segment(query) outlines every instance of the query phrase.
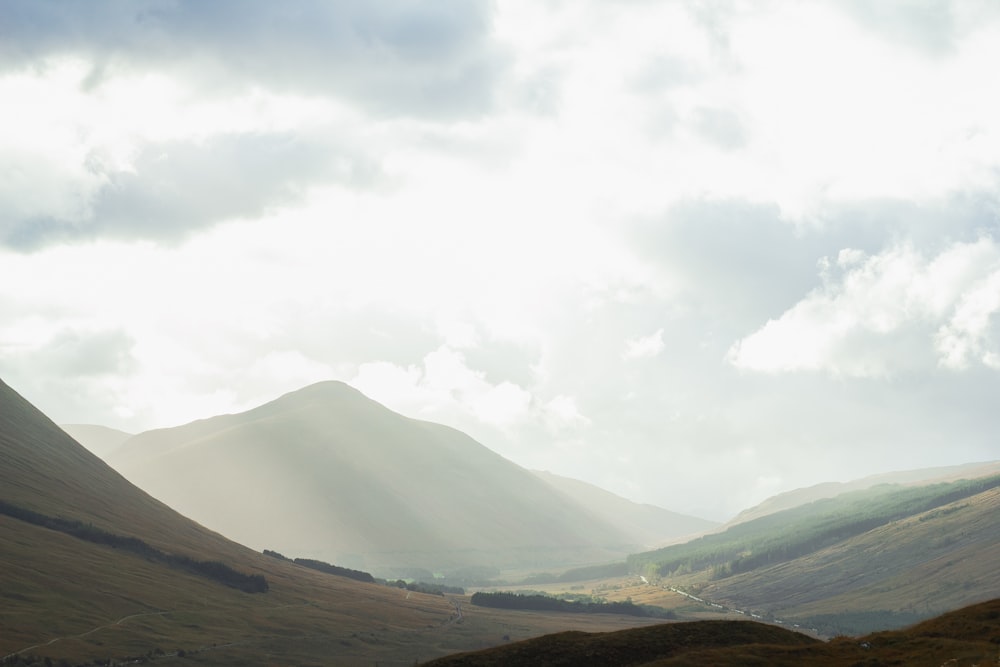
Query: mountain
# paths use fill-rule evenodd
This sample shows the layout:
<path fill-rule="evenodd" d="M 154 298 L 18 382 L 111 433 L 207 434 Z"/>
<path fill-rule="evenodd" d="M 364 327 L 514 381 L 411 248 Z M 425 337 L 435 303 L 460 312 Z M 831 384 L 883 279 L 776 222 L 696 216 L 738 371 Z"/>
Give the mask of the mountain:
<path fill-rule="evenodd" d="M 813 502 L 742 523 L 683 544 L 629 557 L 630 567 L 663 585 L 681 588 L 703 600 L 727 607 L 806 624 L 828 634 L 851 634 L 899 626 L 950 609 L 1000 595 L 1000 489 L 1000 475 L 918 485 L 882 485 Z"/>
<path fill-rule="evenodd" d="M 75 440 L 97 456 L 103 458 L 117 448 L 134 434 L 103 426 L 88 424 L 63 424 L 59 426 Z"/>
<path fill-rule="evenodd" d="M 907 665 L 912 667 L 950 665 L 960 666 L 995 664 L 1000 636 L 1000 600 L 993 600 L 948 613 L 904 630 L 878 633 L 856 638 L 848 637 L 822 642 L 784 628 L 750 621 L 702 621 L 668 624 L 603 633 L 570 632 L 554 634 L 476 652 L 452 655 L 425 663 L 430 667 L 498 667 L 508 665 L 544 665 L 554 667 L 581 665 L 627 667 L 657 667 L 703 665 L 731 666 L 768 665 L 773 667 L 879 665 Z"/>
<path fill-rule="evenodd" d="M 110 658 L 161 656 L 179 651 L 216 656 L 212 664 L 266 664 L 266 651 L 284 650 L 289 663 L 310 664 L 321 656 L 357 654 L 359 645 L 367 656 L 385 655 L 413 660 L 414 635 L 431 624 L 441 628 L 454 610 L 445 598 L 414 594 L 404 602 L 398 590 L 323 574 L 253 552 L 181 516 L 136 487 L 79 444 L 4 383 L 0 381 L 0 563 L 0 660 L 9 665 L 28 664 L 32 655 L 77 665 Z M 368 633 L 389 624 L 394 630 L 380 633 L 381 646 L 359 643 L 351 634 Z M 265 584 L 252 593 L 231 583 L 241 578 Z M 427 648 L 440 640 L 435 637 L 423 646 L 437 656 L 443 651 Z M 323 639 L 311 634 L 324 627 Z"/>
<path fill-rule="evenodd" d="M 151 431 L 132 437 L 108 457 L 108 462 L 140 487 L 194 519 L 252 547 L 279 550 L 392 575 L 416 567 L 439 571 L 476 565 L 504 568 L 529 568 L 562 566 L 619 559 L 644 540 L 581 506 L 545 482 L 453 428 L 400 416 L 340 382 L 320 382 L 243 413 L 214 417 L 174 428 Z"/>
<path fill-rule="evenodd" d="M 650 622 L 643 619 L 596 615 L 533 615 L 527 619 L 502 610 L 478 610 L 463 617 L 455 611 L 464 598 L 427 594 L 329 574 L 245 548 L 182 516 L 128 482 L 0 380 L 0 663 L 7 665 L 73 664 L 84 665 L 189 661 L 217 665 L 336 665 L 409 664 L 453 652 L 480 647 L 506 633 L 522 638 L 570 628 L 613 629 Z"/>
<path fill-rule="evenodd" d="M 535 475 L 567 496 L 594 515 L 621 528 L 647 548 L 651 548 L 716 529 L 720 524 L 711 521 L 670 511 L 654 505 L 635 503 L 598 487 L 579 480 L 564 477 L 545 471 L 533 471 Z"/>
<path fill-rule="evenodd" d="M 969 479 L 991 475 L 1000 474 L 1000 461 L 993 461 L 876 474 L 847 482 L 827 482 L 782 493 L 771 497 L 757 505 L 742 511 L 725 525 L 730 526 L 825 498 L 832 498 L 844 493 L 863 490 L 884 484 L 925 484 L 933 482 L 960 479 Z"/>

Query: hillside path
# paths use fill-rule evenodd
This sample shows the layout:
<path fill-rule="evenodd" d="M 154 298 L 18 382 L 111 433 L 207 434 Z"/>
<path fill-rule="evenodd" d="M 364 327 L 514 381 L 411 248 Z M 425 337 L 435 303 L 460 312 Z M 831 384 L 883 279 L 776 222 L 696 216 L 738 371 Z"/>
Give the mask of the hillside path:
<path fill-rule="evenodd" d="M 118 626 L 131 619 L 147 616 L 160 615 L 165 615 L 171 613 L 170 611 L 159 611 L 157 612 L 146 612 L 131 614 L 123 617 L 114 622 L 93 628 L 83 633 L 79 634 L 53 638 L 46 642 L 40 643 L 20 649 L 0 658 L 0 660 L 4 660 L 28 651 L 45 646 L 49 646 L 65 639 L 81 639 L 98 631 Z"/>

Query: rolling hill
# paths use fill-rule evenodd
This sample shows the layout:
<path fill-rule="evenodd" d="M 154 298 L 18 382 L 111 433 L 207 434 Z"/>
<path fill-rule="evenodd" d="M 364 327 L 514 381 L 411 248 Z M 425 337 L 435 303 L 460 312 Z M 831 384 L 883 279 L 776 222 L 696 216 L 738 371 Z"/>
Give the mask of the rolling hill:
<path fill-rule="evenodd" d="M 991 475 L 1000 474 L 1000 461 L 985 462 L 883 473 L 845 482 L 827 482 L 803 488 L 796 489 L 773 496 L 754 506 L 743 510 L 725 525 L 730 526 L 826 498 L 831 498 L 853 491 L 860 491 L 884 484 L 911 485 L 918 485 L 958 479 L 970 479 Z"/>
<path fill-rule="evenodd" d="M 634 531 L 577 503 L 571 497 L 456 430 L 396 414 L 341 382 L 323 382 L 293 392 L 247 412 L 210 418 L 182 426 L 138 434 L 109 455 L 107 461 L 137 485 L 192 518 L 250 546 L 331 561 L 392 576 L 418 566 L 440 572 L 472 565 L 524 569 L 600 562 L 620 558 L 645 542 L 648 532 Z"/>
<path fill-rule="evenodd" d="M 980 600 L 1000 596 L 1000 520 L 1000 475 L 921 485 L 882 485 L 810 503 L 731 526 L 726 530 L 679 545 L 629 557 L 630 567 L 667 586 L 681 587 L 702 599 L 728 607 L 817 627 L 826 634 L 861 632 L 894 627 Z"/>
<path fill-rule="evenodd" d="M 858 638 L 839 638 L 830 642 L 822 642 L 784 628 L 750 621 L 701 621 L 653 626 L 600 634 L 576 632 L 559 633 L 476 652 L 452 655 L 429 662 L 428 667 L 498 667 L 508 665 L 534 665 L 548 667 L 584 665 L 624 667 L 657 667 L 703 665 L 742 667 L 748 665 L 783 667 L 816 666 L 897 665 L 937 667 L 944 665 L 959 667 L 996 663 L 1000 638 L 1000 600 L 993 600 L 948 613 L 904 630 L 878 633 Z"/>
<path fill-rule="evenodd" d="M 0 659 L 7 664 L 108 664 L 108 660 L 225 665 L 301 664 L 400 665 L 505 642 L 491 653 L 455 656 L 456 664 L 510 664 L 511 649 L 533 664 L 817 664 L 973 665 L 996 660 L 1000 604 L 996 601 L 950 613 L 907 630 L 823 643 L 781 628 L 748 622 L 655 624 L 654 620 L 598 614 L 541 613 L 469 607 L 467 597 L 430 595 L 329 575 L 247 549 L 180 515 L 125 480 L 0 381 L 0 641 Z M 802 614 L 877 606 L 894 595 L 904 602 L 916 591 L 945 605 L 964 598 L 990 595 L 997 556 L 994 537 L 1000 486 L 981 480 L 981 491 L 970 484 L 894 494 L 898 489 L 876 489 L 854 499 L 872 510 L 923 504 L 924 508 L 812 553 L 812 571 L 800 561 L 792 571 L 767 572 L 785 562 L 714 580 L 688 578 L 705 596 L 756 597 L 769 585 L 771 597 Z M 635 634 L 593 634 L 636 625 Z M 527 644 L 515 641 L 555 632 Z M 248 579 L 264 586 L 242 586 Z M 852 509 L 841 501 L 838 512 Z"/>
<path fill-rule="evenodd" d="M 129 483 L 0 380 L 0 662 L 11 665 L 34 664 L 88 665 L 150 661 L 167 664 L 186 662 L 217 665 L 329 664 L 348 665 L 411 665 L 418 660 L 479 647 L 505 633 L 520 639 L 569 628 L 604 630 L 642 624 L 648 620 L 607 616 L 583 618 L 557 614 L 524 618 L 498 610 L 456 617 L 456 606 L 461 600 L 330 575 L 250 550 L 182 516 Z"/>

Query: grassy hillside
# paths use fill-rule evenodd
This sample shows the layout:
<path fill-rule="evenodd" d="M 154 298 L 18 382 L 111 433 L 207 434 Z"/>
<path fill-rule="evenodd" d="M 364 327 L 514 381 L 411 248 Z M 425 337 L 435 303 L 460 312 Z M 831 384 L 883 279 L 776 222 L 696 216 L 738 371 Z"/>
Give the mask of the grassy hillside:
<path fill-rule="evenodd" d="M 555 564 L 563 566 L 621 558 L 640 541 L 525 471 L 454 429 L 398 415 L 342 383 L 326 382 L 302 389 L 245 413 L 216 417 L 179 427 L 148 432 L 131 438 L 107 460 L 136 484 L 187 515 L 254 548 L 267 548 L 394 575 L 397 566 L 417 566 L 439 571 L 474 564 L 535 569 Z"/>
<path fill-rule="evenodd" d="M 970 479 L 1000 474 L 1000 461 L 992 461 L 885 473 L 869 476 L 848 482 L 827 482 L 808 487 L 785 492 L 769 498 L 757 505 L 744 510 L 727 523 L 727 527 L 823 499 L 832 498 L 850 492 L 861 491 L 882 485 L 924 485 L 932 483 Z"/>
<path fill-rule="evenodd" d="M 535 475 L 598 517 L 621 528 L 646 547 L 653 547 L 691 537 L 717 528 L 719 523 L 671 511 L 654 505 L 635 503 L 588 483 L 542 471 L 534 471 Z"/>
<path fill-rule="evenodd" d="M 1000 600 L 995 600 L 950 613 L 902 631 L 879 633 L 860 638 L 842 638 L 827 643 L 778 627 L 750 621 L 703 621 L 662 625 L 602 634 L 560 633 L 478 652 L 450 656 L 427 663 L 436 667 L 488 667 L 518 664 L 552 667 L 582 665 L 626 667 L 685 665 L 743 666 L 750 665 L 789 666 L 907 665 L 915 667 L 948 665 L 958 667 L 996 663 L 1000 641 Z"/>
<path fill-rule="evenodd" d="M 46 664 L 43 658 L 74 665 L 142 657 L 163 664 L 260 665 L 272 664 L 411 665 L 415 661 L 497 642 L 503 633 L 518 638 L 574 627 L 594 630 L 627 627 L 643 620 L 611 617 L 581 619 L 554 615 L 511 618 L 510 613 L 478 612 L 459 619 L 453 599 L 333 576 L 251 551 L 189 520 L 135 487 L 79 444 L 6 385 L 0 382 L 0 502 L 28 513 L 0 513 L 0 659 L 9 664 Z M 220 562 L 240 573 L 261 576 L 268 583 L 267 592 L 248 593 L 162 556 L 174 555 L 200 562 Z M 87 540 L 87 535 L 116 535 L 127 542 Z M 123 546 L 135 540 L 155 550 L 141 553 Z M 38 516 L 59 519 L 47 526 Z"/>
<path fill-rule="evenodd" d="M 1000 596 L 1000 520 L 1000 488 L 995 488 L 877 527 L 861 535 L 797 559 L 747 573 L 710 582 L 701 595 L 743 607 L 752 606 L 783 617 L 803 619 L 814 624 L 825 622 L 837 631 L 865 630 L 851 615 L 856 612 L 916 614 L 926 616 L 982 599 Z"/>
<path fill-rule="evenodd" d="M 687 543 L 630 557 L 630 567 L 662 585 L 679 586 L 713 603 L 818 628 L 825 634 L 856 633 L 899 626 L 917 619 L 987 598 L 1000 596 L 1000 571 L 994 566 L 1000 556 L 1000 476 L 914 486 L 885 485 L 814 502 L 743 523 Z"/>
<path fill-rule="evenodd" d="M 644 570 L 653 575 L 681 574 L 711 569 L 714 580 L 753 570 L 807 555 L 893 522 L 931 510 L 1000 487 L 1000 475 L 973 480 L 966 480 L 915 487 L 881 486 L 814 502 L 730 527 L 724 532 L 707 535 L 684 544 L 630 556 L 629 563 L 634 571 Z"/>

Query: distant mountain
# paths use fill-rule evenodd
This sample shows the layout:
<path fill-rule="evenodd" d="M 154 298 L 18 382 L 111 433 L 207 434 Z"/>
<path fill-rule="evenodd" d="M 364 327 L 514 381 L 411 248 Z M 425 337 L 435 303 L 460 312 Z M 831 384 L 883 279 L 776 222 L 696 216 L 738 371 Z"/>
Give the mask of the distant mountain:
<path fill-rule="evenodd" d="M 191 517 L 243 543 L 259 548 L 271 548 L 389 574 L 402 568 L 420 567 L 438 571 L 472 565 L 518 568 L 563 566 L 619 559 L 645 540 L 583 507 L 547 483 L 456 430 L 396 414 L 341 382 L 320 382 L 248 411 L 143 433 L 129 439 L 107 459 L 134 483 Z"/>
<path fill-rule="evenodd" d="M 0 380 L 0 663 L 12 665 L 70 664 L 81 665 L 174 662 L 183 657 L 202 664 L 261 665 L 286 664 L 411 664 L 451 652 L 481 646 L 509 621 L 503 614 L 486 609 L 477 613 L 477 624 L 456 622 L 456 604 L 448 598 L 335 576 L 253 551 L 191 521 L 132 485 Z M 614 629 L 649 621 L 640 619 L 531 616 L 507 631 L 522 638 L 557 629 L 599 625 Z"/>
<path fill-rule="evenodd" d="M 769 498 L 757 505 L 744 510 L 725 525 L 730 526 L 825 498 L 832 498 L 847 492 L 864 490 L 882 484 L 924 484 L 936 481 L 981 477 L 1000 473 L 1000 461 L 987 462 L 928 468 L 877 474 L 847 482 L 827 482 L 782 493 Z"/>
<path fill-rule="evenodd" d="M 630 567 L 663 585 L 680 587 L 711 603 L 817 626 L 828 634 L 848 634 L 903 625 L 920 618 L 988 598 L 1000 597 L 1000 509 L 1000 475 L 918 485 L 881 485 L 809 503 L 731 526 L 723 531 L 653 552 L 629 556 Z"/>
<path fill-rule="evenodd" d="M 651 667 L 702 665 L 766 665 L 774 667 L 873 665 L 995 665 L 1000 634 L 1000 600 L 993 600 L 948 613 L 904 630 L 880 633 L 862 637 L 844 637 L 828 642 L 822 642 L 788 629 L 751 621 L 701 621 L 668 624 L 603 633 L 563 632 L 475 652 L 452 655 L 425 663 L 430 667 L 502 667 L 508 665 L 546 665 L 550 667 L 570 667 L 575 665 Z"/>
<path fill-rule="evenodd" d="M 596 516 L 619 527 L 637 539 L 648 549 L 694 536 L 717 528 L 719 523 L 670 511 L 654 505 L 635 503 L 596 486 L 582 481 L 557 475 L 546 471 L 534 471 L 534 474 L 564 494 Z"/>
<path fill-rule="evenodd" d="M 104 458 L 133 435 L 133 434 L 104 426 L 88 424 L 63 424 L 59 426 L 79 443 L 99 457 Z"/>

